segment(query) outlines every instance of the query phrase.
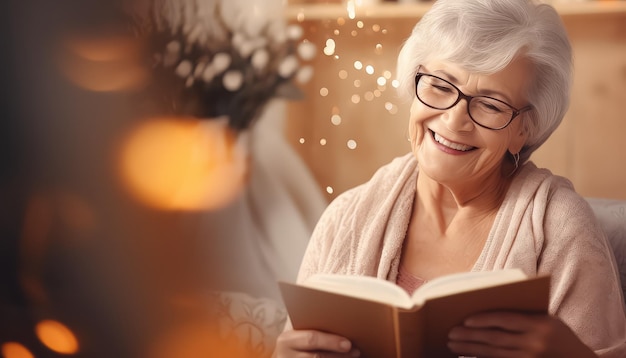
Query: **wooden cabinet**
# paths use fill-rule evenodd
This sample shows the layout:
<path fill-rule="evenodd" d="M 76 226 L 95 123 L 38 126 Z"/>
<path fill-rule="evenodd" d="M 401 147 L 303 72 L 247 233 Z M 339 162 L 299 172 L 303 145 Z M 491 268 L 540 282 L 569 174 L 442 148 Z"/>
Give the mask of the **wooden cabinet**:
<path fill-rule="evenodd" d="M 429 7 L 428 3 L 403 4 L 383 3 L 374 6 L 356 7 L 344 4 L 301 4 L 288 6 L 288 17 L 303 27 L 307 39 L 318 46 L 318 55 L 312 62 L 315 72 L 312 80 L 302 87 L 307 95 L 304 100 L 287 104 L 287 138 L 311 169 L 321 188 L 328 193 L 328 200 L 349 188 L 367 180 L 379 166 L 409 150 L 406 134 L 409 104 L 400 100 L 392 83 L 398 50 L 414 25 Z M 553 3 L 562 17 L 573 44 L 575 60 L 574 84 L 570 109 L 560 128 L 531 158 L 534 162 L 570 179 L 582 195 L 626 199 L 626 1 L 590 1 L 571 3 Z"/>

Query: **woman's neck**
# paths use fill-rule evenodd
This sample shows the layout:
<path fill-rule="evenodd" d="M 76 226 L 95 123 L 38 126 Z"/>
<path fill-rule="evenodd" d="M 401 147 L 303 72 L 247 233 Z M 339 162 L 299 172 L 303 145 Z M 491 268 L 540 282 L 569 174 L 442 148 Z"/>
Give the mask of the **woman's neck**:
<path fill-rule="evenodd" d="M 466 219 L 473 220 L 490 216 L 498 210 L 511 182 L 511 178 L 499 178 L 494 176 L 478 181 L 467 181 L 455 184 L 445 185 L 434 180 L 423 173 L 419 173 L 417 178 L 416 199 L 414 203 L 414 213 L 420 213 L 420 215 L 426 215 L 429 220 L 433 220 L 443 232 L 453 220 Z"/>

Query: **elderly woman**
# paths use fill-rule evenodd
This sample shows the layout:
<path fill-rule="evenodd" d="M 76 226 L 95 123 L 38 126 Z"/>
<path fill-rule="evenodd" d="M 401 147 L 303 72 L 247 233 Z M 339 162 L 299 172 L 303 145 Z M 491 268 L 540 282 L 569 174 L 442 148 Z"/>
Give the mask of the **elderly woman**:
<path fill-rule="evenodd" d="M 626 357 L 626 315 L 615 262 L 605 237 L 585 200 L 576 193 L 570 182 L 528 162 L 530 155 L 554 132 L 567 110 L 571 77 L 571 49 L 563 25 L 552 7 L 522 0 L 439 0 L 417 25 L 399 55 L 398 72 L 402 87 L 413 98 L 408 130 L 412 153 L 396 159 L 376 172 L 370 181 L 343 194 L 331 203 L 317 225 L 305 255 L 298 278 L 299 282 L 317 272 L 375 276 L 394 282 L 411 292 L 424 282 L 448 273 L 520 268 L 530 275 L 552 275 L 549 315 L 534 315 L 511 312 L 493 312 L 474 315 L 449 332 L 449 350 L 458 355 L 486 357 Z M 277 340 L 275 357 L 323 357 L 358 356 L 358 349 L 343 337 L 323 332 L 286 329 Z"/>

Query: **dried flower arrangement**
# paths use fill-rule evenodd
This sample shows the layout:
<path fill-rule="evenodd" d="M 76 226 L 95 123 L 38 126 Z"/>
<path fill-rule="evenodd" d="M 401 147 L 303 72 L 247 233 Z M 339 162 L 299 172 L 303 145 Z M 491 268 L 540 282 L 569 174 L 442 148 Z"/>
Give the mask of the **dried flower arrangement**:
<path fill-rule="evenodd" d="M 147 92 L 163 114 L 190 116 L 198 118 L 214 118 L 227 117 L 229 126 L 237 132 L 250 127 L 269 100 L 275 97 L 298 98 L 301 94 L 294 82 L 304 83 L 311 78 L 313 71 L 311 65 L 300 65 L 304 61 L 310 61 L 315 55 L 315 46 L 302 38 L 303 31 L 298 25 L 286 25 L 283 6 L 280 0 L 146 0 L 142 7 L 136 7 L 133 11 L 135 30 L 139 35 L 146 38 L 153 72 L 153 83 Z"/>

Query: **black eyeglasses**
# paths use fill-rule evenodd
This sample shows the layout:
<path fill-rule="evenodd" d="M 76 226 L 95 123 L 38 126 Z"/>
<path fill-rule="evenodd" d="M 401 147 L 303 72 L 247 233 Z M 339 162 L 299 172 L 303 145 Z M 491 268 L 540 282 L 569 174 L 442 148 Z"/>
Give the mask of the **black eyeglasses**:
<path fill-rule="evenodd" d="M 415 78 L 416 96 L 422 103 L 431 108 L 441 110 L 446 110 L 455 106 L 461 99 L 465 99 L 467 103 L 467 110 L 470 117 L 473 122 L 482 127 L 493 130 L 498 130 L 503 129 L 509 125 L 516 116 L 533 108 L 529 105 L 521 109 L 518 109 L 498 99 L 486 96 L 470 96 L 463 93 L 454 85 L 446 80 L 436 76 L 418 72 Z"/>

